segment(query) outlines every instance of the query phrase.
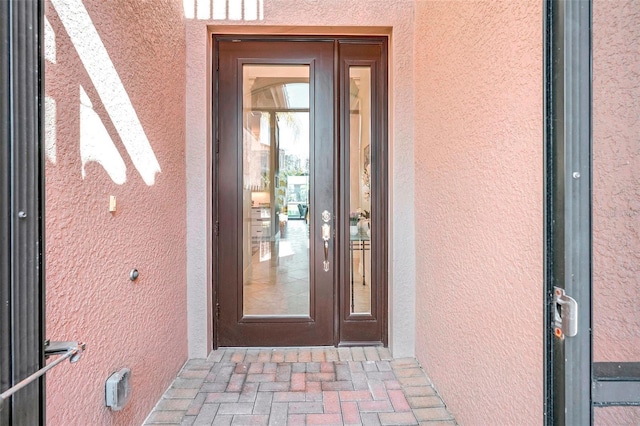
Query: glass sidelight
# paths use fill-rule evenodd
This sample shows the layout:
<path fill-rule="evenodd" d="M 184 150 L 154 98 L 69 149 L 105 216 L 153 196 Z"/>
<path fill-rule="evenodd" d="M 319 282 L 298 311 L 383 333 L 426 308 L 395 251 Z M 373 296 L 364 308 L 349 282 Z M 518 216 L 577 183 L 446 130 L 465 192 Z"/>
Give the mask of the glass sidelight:
<path fill-rule="evenodd" d="M 243 316 L 308 316 L 310 312 L 309 199 L 310 190 L 309 65 L 247 65 L 243 66 L 242 136 L 243 226 L 242 234 L 243 248 Z"/>
<path fill-rule="evenodd" d="M 341 277 L 341 307 L 340 340 L 346 344 L 365 342 L 386 342 L 386 313 L 387 237 L 387 188 L 386 183 L 387 169 L 385 160 L 387 156 L 386 95 L 386 45 L 372 40 L 366 42 L 345 40 L 339 44 L 341 110 L 340 143 L 342 162 L 342 219 L 344 234 L 341 238 L 343 273 Z"/>
<path fill-rule="evenodd" d="M 349 68 L 349 161 L 349 191 L 350 195 L 349 238 L 349 259 L 350 279 L 349 288 L 350 314 L 371 314 L 371 252 L 372 248 L 371 227 L 372 204 L 371 199 L 371 178 L 372 174 L 371 153 L 371 67 L 353 66 Z"/>

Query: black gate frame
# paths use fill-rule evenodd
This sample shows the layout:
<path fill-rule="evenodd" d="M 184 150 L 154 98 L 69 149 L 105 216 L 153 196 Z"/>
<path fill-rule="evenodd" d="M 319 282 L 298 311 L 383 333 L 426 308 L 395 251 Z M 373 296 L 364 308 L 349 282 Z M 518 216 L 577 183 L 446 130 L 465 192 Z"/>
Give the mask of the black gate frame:
<path fill-rule="evenodd" d="M 43 119 L 43 83 L 44 79 L 42 57 L 44 8 L 42 0 L 0 1 L 0 245 L 0 391 L 4 391 L 44 365 L 44 281 L 43 264 L 44 230 L 43 226 L 44 204 Z M 44 424 L 44 378 L 25 388 L 9 399 L 0 413 L 0 424 L 31 425 Z"/>
<path fill-rule="evenodd" d="M 592 0 L 544 0 L 544 39 L 545 195 L 545 328 L 544 333 L 545 351 L 545 425 L 585 425 L 593 423 L 593 411 L 595 407 L 640 405 L 640 362 L 593 362 L 592 277 Z M 562 288 L 578 303 L 578 332 L 576 336 L 561 339 L 554 336 L 554 286 Z"/>

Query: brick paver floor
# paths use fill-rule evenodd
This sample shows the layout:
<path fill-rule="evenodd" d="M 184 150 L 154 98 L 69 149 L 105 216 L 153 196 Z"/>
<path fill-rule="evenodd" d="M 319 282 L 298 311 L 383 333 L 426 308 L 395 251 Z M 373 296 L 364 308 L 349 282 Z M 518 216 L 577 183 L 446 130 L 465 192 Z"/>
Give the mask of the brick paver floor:
<path fill-rule="evenodd" d="M 207 359 L 190 359 L 146 420 L 145 425 L 165 424 L 178 425 L 428 425 L 456 425 L 455 421 L 415 358 L 392 359 L 387 348 L 367 347 L 337 348 L 322 347 L 320 348 L 222 349 L 213 351 Z"/>

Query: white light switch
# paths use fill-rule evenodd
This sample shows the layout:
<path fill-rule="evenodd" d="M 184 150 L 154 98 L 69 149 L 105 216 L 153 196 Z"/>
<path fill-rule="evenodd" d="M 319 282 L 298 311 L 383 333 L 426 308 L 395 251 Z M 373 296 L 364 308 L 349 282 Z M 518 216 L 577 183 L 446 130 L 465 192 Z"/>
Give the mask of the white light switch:
<path fill-rule="evenodd" d="M 116 197 L 112 195 L 111 197 L 110 195 L 109 206 L 109 212 L 115 212 L 116 210 Z"/>

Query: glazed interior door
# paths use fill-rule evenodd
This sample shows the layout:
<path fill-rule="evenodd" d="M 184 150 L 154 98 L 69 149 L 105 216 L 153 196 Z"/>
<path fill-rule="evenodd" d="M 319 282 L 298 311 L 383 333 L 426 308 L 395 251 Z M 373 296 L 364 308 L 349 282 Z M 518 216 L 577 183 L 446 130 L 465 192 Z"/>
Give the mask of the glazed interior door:
<path fill-rule="evenodd" d="M 216 339 L 219 346 L 267 346 L 326 345 L 334 343 L 335 292 L 334 205 L 334 43 L 330 41 L 270 41 L 217 38 L 215 51 L 217 56 L 217 167 L 216 182 L 218 225 Z"/>

